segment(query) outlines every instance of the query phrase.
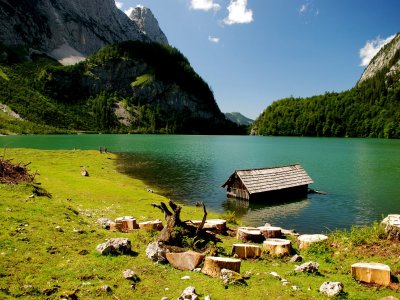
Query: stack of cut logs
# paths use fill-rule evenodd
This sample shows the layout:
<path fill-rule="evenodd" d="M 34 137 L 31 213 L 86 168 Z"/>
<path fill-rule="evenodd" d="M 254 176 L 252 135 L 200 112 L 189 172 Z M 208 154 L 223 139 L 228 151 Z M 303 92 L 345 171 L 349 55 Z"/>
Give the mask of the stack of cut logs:
<path fill-rule="evenodd" d="M 111 232 L 112 231 L 117 231 L 127 233 L 132 231 L 136 229 L 153 230 L 157 231 L 161 231 L 163 227 L 162 221 L 160 220 L 149 221 L 137 223 L 137 219 L 131 216 L 125 216 L 123 217 L 119 217 L 115 219 L 115 222 L 111 222 L 109 223 Z"/>

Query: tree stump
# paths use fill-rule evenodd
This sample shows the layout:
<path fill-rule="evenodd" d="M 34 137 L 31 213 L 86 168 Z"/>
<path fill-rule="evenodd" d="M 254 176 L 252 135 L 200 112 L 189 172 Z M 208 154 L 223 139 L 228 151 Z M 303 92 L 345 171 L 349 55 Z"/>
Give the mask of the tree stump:
<path fill-rule="evenodd" d="M 388 239 L 400 240 L 400 215 L 398 214 L 389 214 L 381 223 L 382 227 L 383 226 L 385 231 L 388 235 Z"/>
<path fill-rule="evenodd" d="M 266 239 L 263 243 L 263 247 L 265 251 L 269 253 L 272 256 L 283 256 L 290 255 L 291 249 L 291 244 L 290 240 L 280 239 Z"/>
<path fill-rule="evenodd" d="M 121 223 L 111 222 L 108 224 L 110 225 L 110 229 L 109 230 L 114 232 L 117 231 L 121 231 Z"/>
<path fill-rule="evenodd" d="M 325 235 L 319 234 L 309 234 L 311 235 L 304 234 L 306 235 L 301 235 L 298 237 L 298 241 L 299 249 L 302 250 L 307 249 L 311 244 L 315 243 L 322 242 L 328 239 L 329 238 Z"/>
<path fill-rule="evenodd" d="M 252 227 L 240 227 L 237 229 L 237 233 L 236 238 L 242 241 L 243 242 L 250 242 L 261 243 L 264 239 L 264 238 L 259 229 Z"/>
<path fill-rule="evenodd" d="M 261 256 L 262 252 L 262 251 L 261 247 L 257 245 L 243 244 L 233 244 L 232 247 L 232 255 L 236 255 L 238 257 L 242 259 L 251 258 L 257 258 Z"/>
<path fill-rule="evenodd" d="M 264 226 L 260 227 L 258 227 L 258 228 L 265 239 L 274 238 L 281 238 L 282 234 L 281 229 L 280 227 Z"/>
<path fill-rule="evenodd" d="M 140 229 L 151 231 L 160 231 L 163 229 L 163 225 L 161 220 L 157 220 L 153 221 L 149 221 L 141 222 L 138 224 Z"/>
<path fill-rule="evenodd" d="M 120 225 L 119 231 L 124 232 L 128 232 L 133 230 L 139 228 L 139 227 L 135 218 L 131 216 L 123 216 L 125 217 L 120 217 L 115 219 L 115 223 L 120 224 L 119 227 Z"/>
<path fill-rule="evenodd" d="M 380 285 L 387 286 L 390 284 L 390 276 L 391 272 L 390 267 L 384 264 L 378 263 L 356 263 L 351 266 L 351 271 L 352 275 L 356 280 L 368 283 L 375 283 Z"/>
<path fill-rule="evenodd" d="M 223 269 L 227 269 L 240 273 L 240 269 L 241 261 L 240 259 L 227 258 L 223 257 L 217 257 L 209 256 L 205 258 L 205 261 L 202 270 L 203 273 L 213 277 L 220 277 L 222 268 Z"/>

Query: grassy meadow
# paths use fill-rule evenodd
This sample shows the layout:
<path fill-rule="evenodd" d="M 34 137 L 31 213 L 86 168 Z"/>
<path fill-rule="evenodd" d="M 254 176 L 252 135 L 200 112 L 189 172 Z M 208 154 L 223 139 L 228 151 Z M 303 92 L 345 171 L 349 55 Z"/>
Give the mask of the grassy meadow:
<path fill-rule="evenodd" d="M 145 250 L 148 243 L 156 239 L 157 233 L 138 230 L 130 233 L 111 232 L 99 227 L 96 222 L 99 217 L 113 218 L 129 215 L 136 217 L 138 222 L 163 218 L 162 213 L 149 204 L 168 200 L 161 196 L 148 192 L 145 183 L 117 172 L 115 154 L 101 154 L 97 151 L 49 151 L 26 149 L 3 149 L 0 155 L 17 163 L 32 163 L 28 166 L 32 173 L 37 172 L 35 179 L 45 195 L 41 196 L 35 195 L 32 184 L 0 185 L 0 299 L 160 299 L 164 297 L 176 300 L 186 287 L 195 286 L 201 300 L 207 295 L 213 299 L 328 299 L 317 290 L 324 281 L 341 281 L 344 285 L 344 293 L 337 299 L 379 299 L 385 296 L 398 296 L 397 274 L 400 270 L 400 243 L 385 240 L 382 230 L 377 223 L 367 227 L 329 233 L 329 242 L 312 247 L 307 251 L 299 252 L 293 241 L 294 249 L 304 257 L 304 262 L 312 260 L 320 264 L 319 274 L 294 273 L 295 264 L 289 262 L 289 258 L 272 258 L 265 255 L 260 259 L 242 261 L 240 273 L 246 277 L 247 286 L 223 286 L 221 279 L 209 277 L 201 273 L 175 270 L 169 265 L 155 264 L 146 257 Z M 350 265 L 357 262 L 378 262 L 388 264 L 391 268 L 394 282 L 388 287 L 360 284 L 351 277 Z M 112 237 L 126 237 L 131 239 L 133 254 L 120 256 L 101 256 L 96 250 L 97 245 Z M 202 218 L 202 208 L 184 206 L 182 210 L 182 220 Z M 218 244 L 221 255 L 228 256 L 231 250 L 231 245 L 238 242 L 235 238 L 221 235 L 222 243 Z M 135 284 L 123 278 L 122 273 L 126 269 L 133 269 L 141 279 Z M 285 286 L 268 273 L 276 272 L 292 284 L 301 288 L 297 291 L 290 286 Z M 89 172 L 89 177 L 80 176 L 83 167 Z M 227 224 L 233 229 L 242 223 L 239 219 L 236 224 Z M 208 218 L 221 217 L 210 211 Z M 103 285 L 108 285 L 112 291 L 102 290 Z M 189 280 L 182 280 L 182 276 L 190 276 Z"/>

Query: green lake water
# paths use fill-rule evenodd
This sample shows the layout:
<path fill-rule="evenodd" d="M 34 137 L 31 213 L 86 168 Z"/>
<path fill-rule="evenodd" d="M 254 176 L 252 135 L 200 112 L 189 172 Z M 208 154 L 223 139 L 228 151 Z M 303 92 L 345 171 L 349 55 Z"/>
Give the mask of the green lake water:
<path fill-rule="evenodd" d="M 192 205 L 199 201 L 204 201 L 208 209 L 219 212 L 230 210 L 243 217 L 243 224 L 260 226 L 267 222 L 277 226 L 293 228 L 302 233 L 328 232 L 337 228 L 348 228 L 353 225 L 366 225 L 390 213 L 400 213 L 400 140 L 315 138 L 235 136 L 138 135 L 38 135 L 34 136 L 10 136 L 0 137 L 0 147 L 16 148 L 59 149 L 99 149 L 100 146 L 107 147 L 109 151 L 119 153 L 118 169 L 136 178 L 144 180 L 150 188 L 182 203 Z M 226 198 L 226 192 L 221 186 L 234 170 L 285 165 L 299 162 L 315 182 L 311 188 L 327 192 L 327 195 L 310 194 L 308 198 L 287 203 L 271 204 L 250 203 Z M 132 211 L 128 213 L 134 216 L 134 203 L 132 203 Z"/>

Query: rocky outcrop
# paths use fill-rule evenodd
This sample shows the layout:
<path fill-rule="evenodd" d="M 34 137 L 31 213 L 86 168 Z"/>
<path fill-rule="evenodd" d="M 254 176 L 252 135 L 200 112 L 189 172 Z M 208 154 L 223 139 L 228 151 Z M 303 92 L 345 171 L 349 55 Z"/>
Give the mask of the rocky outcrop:
<path fill-rule="evenodd" d="M 17 1 L 5 0 L 0 0 L 0 41 L 8 46 L 16 46 L 23 45 L 44 52 L 66 64 L 70 64 L 82 60 L 86 56 L 96 51 L 105 45 L 129 40 L 154 41 L 168 43 L 167 39 L 160 29 L 156 20 L 149 9 L 143 9 L 143 13 L 138 15 L 132 20 L 116 7 L 114 0 L 93 0 L 89 1 L 83 0 L 21 0 Z"/>
<path fill-rule="evenodd" d="M 133 21 L 134 21 L 139 28 L 141 32 L 145 34 L 150 40 L 163 44 L 168 44 L 168 40 L 167 38 L 161 29 L 156 18 L 154 16 L 150 9 L 142 6 L 138 6 L 133 9 L 129 17 Z"/>
<path fill-rule="evenodd" d="M 377 73 L 386 68 L 389 68 L 386 72 L 385 77 L 397 77 L 400 72 L 400 61 L 398 52 L 400 51 L 400 34 L 397 34 L 392 40 L 379 51 L 371 61 L 367 67 L 364 71 L 358 83 L 358 85 L 370 78 L 374 77 Z"/>

